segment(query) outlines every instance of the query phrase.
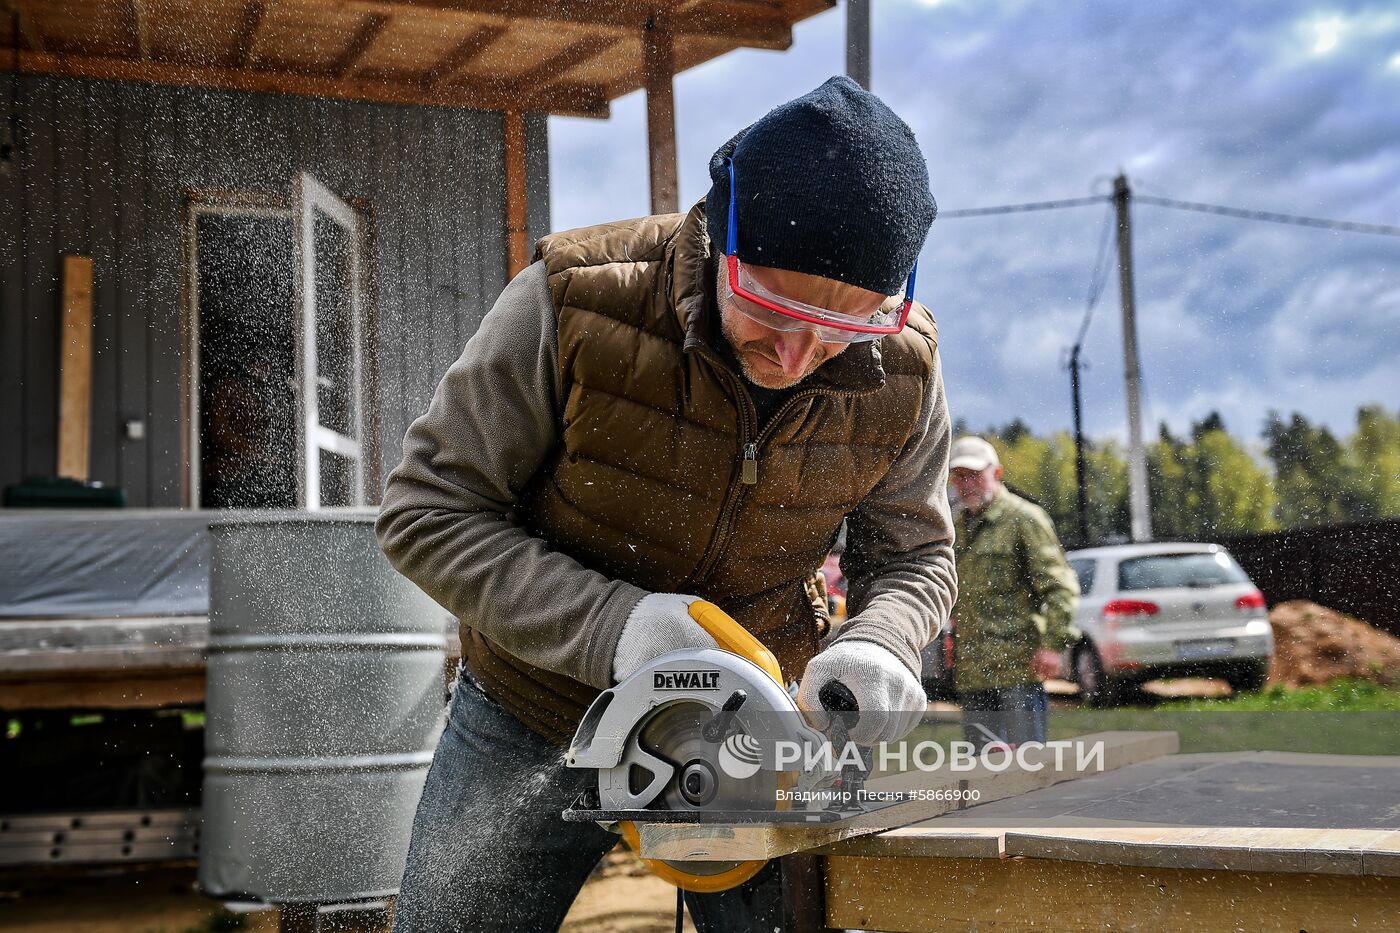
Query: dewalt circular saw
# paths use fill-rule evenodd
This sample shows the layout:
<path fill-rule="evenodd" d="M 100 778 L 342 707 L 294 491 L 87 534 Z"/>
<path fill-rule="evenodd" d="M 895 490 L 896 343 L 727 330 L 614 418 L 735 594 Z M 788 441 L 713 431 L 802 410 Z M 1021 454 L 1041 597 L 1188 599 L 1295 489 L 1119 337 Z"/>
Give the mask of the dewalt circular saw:
<path fill-rule="evenodd" d="M 594 820 L 619 833 L 640 853 L 638 822 L 731 824 L 765 822 L 822 822 L 842 818 L 839 812 L 806 808 L 794 803 L 814 795 L 801 792 L 841 778 L 839 774 L 812 764 L 831 752 L 826 736 L 810 727 L 795 703 L 773 654 L 729 615 L 711 603 L 696 600 L 689 609 L 691 615 L 716 641 L 718 648 L 685 649 L 660 656 L 594 700 L 578 728 L 565 759 L 569 767 L 596 770 L 597 782 L 563 815 L 566 820 Z M 685 890 L 706 893 L 726 890 L 751 878 L 766 863 L 762 860 L 725 861 L 702 859 L 683 861 L 645 859 L 655 874 Z"/>

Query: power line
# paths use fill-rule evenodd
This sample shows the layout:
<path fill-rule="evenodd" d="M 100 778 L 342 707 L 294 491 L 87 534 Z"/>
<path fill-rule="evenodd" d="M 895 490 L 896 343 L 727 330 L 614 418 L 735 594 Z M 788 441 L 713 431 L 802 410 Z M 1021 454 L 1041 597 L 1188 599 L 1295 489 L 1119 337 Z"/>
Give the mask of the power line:
<path fill-rule="evenodd" d="M 1132 198 L 1133 202 L 1173 209 L 1215 214 L 1259 221 L 1378 235 L 1400 236 L 1400 226 L 1361 223 L 1253 210 L 1139 194 L 1135 193 Z M 1090 205 L 1112 200 L 1105 196 L 1090 196 L 1081 198 L 994 206 L 990 207 L 940 211 L 938 217 L 946 219 L 953 219 L 1052 210 Z"/>
<path fill-rule="evenodd" d="M 938 218 L 960 218 L 1050 210 L 1082 206 L 1106 202 L 1109 198 L 1102 196 L 1087 197 L 1054 201 L 1037 202 L 981 208 L 975 208 L 944 211 L 939 211 Z"/>
<path fill-rule="evenodd" d="M 1086 309 L 1074 345 L 1076 353 L 1082 345 L 1094 311 L 1107 280 L 1108 267 L 1106 261 L 1111 232 L 1113 227 L 1114 211 L 1110 208 L 1106 215 L 1095 262 L 1091 276 L 1090 286 L 1086 299 Z"/>
<path fill-rule="evenodd" d="M 1395 226 L 1359 223 L 1244 209 L 1143 195 L 1134 195 L 1133 200 L 1138 203 L 1189 211 L 1215 214 L 1268 222 L 1380 235 L 1400 236 L 1400 226 Z"/>

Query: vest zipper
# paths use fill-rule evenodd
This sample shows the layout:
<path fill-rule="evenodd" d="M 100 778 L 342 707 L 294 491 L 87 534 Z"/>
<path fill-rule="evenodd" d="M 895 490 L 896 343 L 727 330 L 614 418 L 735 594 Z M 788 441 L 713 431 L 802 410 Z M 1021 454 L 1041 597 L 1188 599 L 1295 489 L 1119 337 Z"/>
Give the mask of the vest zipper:
<path fill-rule="evenodd" d="M 747 485 L 756 485 L 758 480 L 757 457 L 757 443 L 748 443 L 743 446 L 743 452 L 741 468 L 741 483 Z"/>
<path fill-rule="evenodd" d="M 848 390 L 808 389 L 795 393 L 769 418 L 768 423 L 757 437 L 753 437 L 751 425 L 758 420 L 752 399 L 739 377 L 717 361 L 713 361 L 733 386 L 741 403 L 739 407 L 741 444 L 740 482 L 737 486 L 732 483 L 721 513 L 716 535 L 700 565 L 687 582 L 694 586 L 705 579 L 713 569 L 732 534 L 732 521 L 749 487 L 757 484 L 757 455 L 762 444 L 774 431 L 788 411 L 802 400 L 823 395 L 839 398 L 859 396 L 861 392 Z"/>

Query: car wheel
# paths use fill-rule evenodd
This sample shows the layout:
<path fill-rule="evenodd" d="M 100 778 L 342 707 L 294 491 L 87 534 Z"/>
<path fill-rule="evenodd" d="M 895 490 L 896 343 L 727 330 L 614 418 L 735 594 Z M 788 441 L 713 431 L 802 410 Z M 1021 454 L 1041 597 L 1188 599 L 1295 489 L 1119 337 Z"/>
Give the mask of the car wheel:
<path fill-rule="evenodd" d="M 1099 708 L 1114 705 L 1118 698 L 1118 687 L 1105 673 L 1097 652 L 1090 642 L 1079 645 L 1074 653 L 1073 660 L 1075 680 L 1079 687 L 1081 698 L 1084 705 L 1095 708 Z"/>
<path fill-rule="evenodd" d="M 1269 663 L 1266 659 L 1249 659 L 1233 663 L 1226 671 L 1225 678 L 1234 693 L 1253 692 L 1262 689 L 1267 680 Z"/>

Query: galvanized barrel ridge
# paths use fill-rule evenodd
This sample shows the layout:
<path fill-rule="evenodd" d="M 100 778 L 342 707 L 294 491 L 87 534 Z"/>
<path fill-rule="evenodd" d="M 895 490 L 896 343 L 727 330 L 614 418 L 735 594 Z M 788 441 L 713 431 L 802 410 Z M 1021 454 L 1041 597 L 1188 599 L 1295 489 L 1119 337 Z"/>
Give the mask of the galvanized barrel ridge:
<path fill-rule="evenodd" d="M 414 812 L 443 722 L 444 611 L 388 565 L 374 538 L 371 512 L 281 513 L 242 517 L 212 525 L 210 615 L 200 885 L 211 896 L 255 898 L 274 903 L 342 902 L 395 894 L 402 874 Z"/>

